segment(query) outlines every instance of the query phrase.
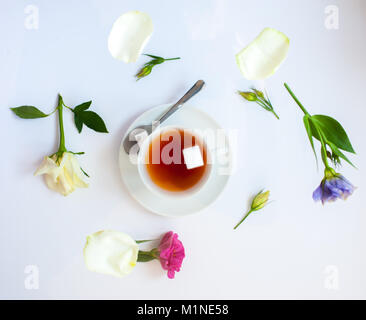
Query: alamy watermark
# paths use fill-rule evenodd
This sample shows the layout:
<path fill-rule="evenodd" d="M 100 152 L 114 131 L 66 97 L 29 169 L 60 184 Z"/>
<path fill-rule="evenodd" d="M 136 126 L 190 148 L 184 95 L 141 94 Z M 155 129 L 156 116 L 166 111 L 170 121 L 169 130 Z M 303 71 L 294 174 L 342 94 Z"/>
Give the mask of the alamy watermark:
<path fill-rule="evenodd" d="M 325 276 L 324 283 L 324 288 L 328 290 L 339 290 L 339 270 L 337 266 L 333 265 L 329 265 L 325 267 L 324 272 Z"/>
<path fill-rule="evenodd" d="M 37 6 L 30 4 L 32 5 L 28 5 L 24 8 L 24 12 L 26 16 L 24 21 L 24 25 L 26 29 L 31 30 L 38 30 L 39 26 L 39 9 Z"/>
<path fill-rule="evenodd" d="M 339 10 L 338 6 L 334 5 L 328 5 L 327 7 L 326 5 L 324 12 L 326 16 L 324 21 L 324 25 L 327 30 L 338 30 L 339 28 Z"/>
<path fill-rule="evenodd" d="M 199 141 L 202 154 L 203 149 L 207 155 L 206 164 L 218 164 L 218 175 L 230 175 L 234 173 L 236 168 L 236 158 L 238 130 L 230 130 L 227 132 L 223 129 L 187 129 L 175 128 L 163 129 L 157 128 L 151 136 L 144 129 L 138 128 L 129 133 L 128 140 L 137 142 L 129 151 L 129 159 L 132 164 L 136 164 L 140 163 L 147 164 L 158 164 L 162 163 L 166 165 L 184 163 L 182 156 L 182 150 L 193 146 Z M 154 135 L 157 139 L 150 138 Z"/>
<path fill-rule="evenodd" d="M 24 285 L 25 289 L 30 290 L 38 290 L 39 288 L 39 270 L 38 266 L 34 265 L 26 265 L 24 269 L 24 274 L 26 275 L 24 281 Z"/>

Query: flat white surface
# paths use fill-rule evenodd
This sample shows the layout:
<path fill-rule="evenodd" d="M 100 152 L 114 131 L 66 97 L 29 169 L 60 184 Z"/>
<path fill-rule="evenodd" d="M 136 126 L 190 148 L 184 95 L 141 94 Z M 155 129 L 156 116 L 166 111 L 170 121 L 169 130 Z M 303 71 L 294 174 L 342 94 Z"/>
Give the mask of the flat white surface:
<path fill-rule="evenodd" d="M 27 30 L 23 24 L 27 16 L 24 11 L 29 1 L 2 0 L 0 6 L 0 106 L 1 156 L 0 215 L 0 298 L 56 298 L 170 299 L 175 298 L 366 298 L 366 213 L 364 208 L 365 190 L 365 144 L 366 1 L 360 0 L 192 1 L 74 1 L 33 1 L 39 9 L 39 30 Z M 169 219 L 149 213 L 128 195 L 121 180 L 118 165 L 118 151 L 122 135 L 135 118 L 150 107 L 177 99 L 198 79 L 204 79 L 208 85 L 191 103 L 211 114 L 226 129 L 238 130 L 237 169 L 224 192 L 214 204 L 199 214 L 178 219 Z M 57 147 L 57 117 L 30 121 L 17 119 L 8 109 L 13 106 L 33 104 L 48 112 L 54 108 L 58 91 L 63 94 L 66 104 L 73 105 L 92 99 L 92 109 L 103 116 L 111 134 L 99 134 L 85 128 L 81 136 L 76 132 L 70 113 L 65 117 L 66 143 L 74 151 L 86 151 L 79 161 L 91 176 L 89 189 L 79 190 L 65 198 L 47 189 L 42 178 L 32 176 L 43 156 L 54 152 Z M 136 239 L 156 238 L 168 230 L 176 231 L 185 245 L 187 256 L 175 280 L 169 280 L 157 262 L 139 264 L 127 278 L 119 279 L 89 272 L 83 263 L 82 250 L 87 234 L 106 228 L 124 231 Z M 322 168 L 318 172 L 302 123 L 300 111 L 282 86 L 286 80 L 310 112 L 334 116 L 346 129 L 358 155 L 350 157 L 360 169 L 345 165 L 340 171 L 358 187 L 352 198 L 322 207 L 312 201 L 311 194 L 322 178 Z M 235 63 L 234 55 L 266 26 L 276 28 L 288 35 L 291 41 L 288 58 L 275 75 L 264 83 L 281 120 L 251 104 L 244 102 L 234 91 L 255 85 L 242 77 Z M 133 76 L 146 59 L 127 65 L 112 58 L 107 50 L 107 37 L 114 20 L 121 14 L 134 9 L 149 12 L 154 24 L 154 33 L 144 51 L 166 57 L 182 56 L 182 60 L 169 62 L 157 67 L 147 79 L 136 82 Z M 260 212 L 252 215 L 237 231 L 231 230 L 247 209 L 250 197 L 261 188 L 270 188 L 273 202 Z M 325 7 L 330 4 L 339 6 L 339 30 L 328 30 L 324 27 Z M 39 290 L 25 290 L 26 265 L 36 265 L 39 269 Z M 331 290 L 325 285 L 330 265 L 338 270 L 339 288 Z"/>

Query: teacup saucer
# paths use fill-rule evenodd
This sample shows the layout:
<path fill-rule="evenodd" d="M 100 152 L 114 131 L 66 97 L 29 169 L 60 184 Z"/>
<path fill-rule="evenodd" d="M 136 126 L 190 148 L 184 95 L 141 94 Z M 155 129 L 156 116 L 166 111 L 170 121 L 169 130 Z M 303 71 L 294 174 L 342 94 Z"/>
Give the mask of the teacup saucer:
<path fill-rule="evenodd" d="M 125 151 L 121 142 L 119 154 L 119 165 L 122 178 L 131 195 L 144 207 L 150 211 L 163 216 L 177 217 L 195 213 L 205 208 L 213 202 L 219 195 L 227 184 L 230 174 L 230 169 L 232 166 L 232 157 L 228 139 L 224 136 L 225 144 L 225 148 L 218 151 L 213 149 L 214 157 L 211 170 L 211 174 L 205 184 L 195 193 L 191 195 L 180 197 L 173 197 L 165 195 L 158 195 L 150 190 L 143 182 L 139 175 L 137 165 L 131 162 L 129 156 Z M 160 127 L 171 126 L 171 125 L 201 130 L 210 130 L 224 134 L 223 130 L 209 115 L 198 109 L 186 105 L 164 122 Z M 129 132 L 139 125 L 148 124 L 159 117 L 171 104 L 166 104 L 152 108 L 145 112 L 134 121 L 128 129 L 122 141 Z M 211 146 L 216 145 L 215 137 L 210 139 Z"/>

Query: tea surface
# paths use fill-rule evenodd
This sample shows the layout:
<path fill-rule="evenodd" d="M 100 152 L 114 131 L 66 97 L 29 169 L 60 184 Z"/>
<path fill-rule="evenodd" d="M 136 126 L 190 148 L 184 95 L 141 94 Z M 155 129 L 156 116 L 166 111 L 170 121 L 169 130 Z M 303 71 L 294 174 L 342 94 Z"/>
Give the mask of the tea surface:
<path fill-rule="evenodd" d="M 173 129 L 161 133 L 158 137 L 154 138 L 150 144 L 145 160 L 147 171 L 152 181 L 161 188 L 168 191 L 179 192 L 187 190 L 195 186 L 203 177 L 207 168 L 207 155 L 206 148 L 201 140 L 189 132 L 179 129 Z M 186 165 L 184 162 L 183 149 L 192 147 L 197 145 L 200 149 L 203 161 L 203 166 L 191 169 L 187 169 Z"/>

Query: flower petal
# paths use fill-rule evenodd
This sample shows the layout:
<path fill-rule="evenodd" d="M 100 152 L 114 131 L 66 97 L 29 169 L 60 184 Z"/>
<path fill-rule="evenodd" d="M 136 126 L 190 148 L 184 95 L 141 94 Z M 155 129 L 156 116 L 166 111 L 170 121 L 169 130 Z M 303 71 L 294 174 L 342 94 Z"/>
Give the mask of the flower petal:
<path fill-rule="evenodd" d="M 271 28 L 265 28 L 253 42 L 252 42 L 240 52 L 236 56 L 236 60 L 240 70 L 245 78 L 249 80 L 261 80 L 273 75 L 287 55 L 289 47 L 289 39 L 281 32 Z"/>
<path fill-rule="evenodd" d="M 118 277 L 122 277 L 130 273 L 136 264 L 139 250 L 137 243 L 129 235 L 115 231 L 108 230 L 96 232 L 87 237 L 87 241 L 84 250 L 84 258 L 87 268 L 91 271 L 111 275 Z"/>
<path fill-rule="evenodd" d="M 108 42 L 108 49 L 113 57 L 126 63 L 138 61 L 137 60 L 152 34 L 153 30 L 153 26 L 151 18 L 145 13 L 137 11 L 129 11 L 118 18 L 114 23 L 109 35 Z"/>
<path fill-rule="evenodd" d="M 313 198 L 315 202 L 321 200 L 323 204 L 326 202 L 331 202 L 335 201 L 340 198 L 345 200 L 354 192 L 355 188 L 348 180 L 341 175 L 335 173 L 327 177 L 326 173 L 325 176 L 320 185 L 313 193 Z"/>
<path fill-rule="evenodd" d="M 45 175 L 44 178 L 47 185 L 49 189 L 53 190 L 60 193 L 64 193 L 61 191 L 63 191 L 59 184 L 57 180 L 55 181 L 52 176 L 48 175 Z"/>
<path fill-rule="evenodd" d="M 314 191 L 312 196 L 314 201 L 320 201 L 322 198 L 322 184 L 320 184 L 315 191 Z"/>
<path fill-rule="evenodd" d="M 48 173 L 53 170 L 58 169 L 58 166 L 54 160 L 47 156 L 45 156 L 39 168 L 35 171 L 34 176 L 41 175 Z"/>
<path fill-rule="evenodd" d="M 73 185 L 76 187 L 80 188 L 84 188 L 88 187 L 88 184 L 83 180 L 84 176 L 83 172 L 81 171 L 80 166 L 74 154 L 68 153 L 68 160 L 65 166 L 66 171 L 71 180 Z"/>
<path fill-rule="evenodd" d="M 174 233 L 171 231 L 165 234 L 160 243 L 158 248 L 159 252 L 159 258 L 161 265 L 163 269 L 168 271 L 168 278 L 173 279 L 175 274 L 175 272 L 179 272 L 182 264 L 182 262 L 185 256 L 185 251 L 184 247 L 182 243 L 178 238 L 178 234 Z"/>
<path fill-rule="evenodd" d="M 60 165 L 61 172 L 57 178 L 58 183 L 60 192 L 61 193 L 65 196 L 66 196 L 71 193 L 75 190 L 75 187 L 72 178 L 72 172 L 69 172 L 68 168 L 70 167 L 71 158 L 72 154 L 68 152 L 64 152 L 62 156 L 61 162 Z"/>

